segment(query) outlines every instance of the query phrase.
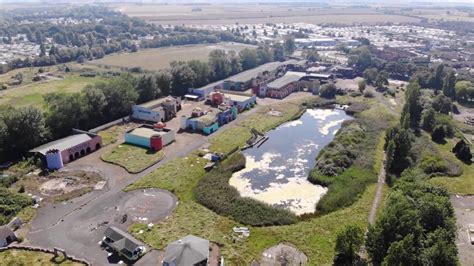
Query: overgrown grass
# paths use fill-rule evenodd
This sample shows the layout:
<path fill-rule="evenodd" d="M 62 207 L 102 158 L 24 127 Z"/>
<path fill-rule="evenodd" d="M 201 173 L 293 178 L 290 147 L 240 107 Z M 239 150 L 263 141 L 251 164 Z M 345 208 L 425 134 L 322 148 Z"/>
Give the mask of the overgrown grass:
<path fill-rule="evenodd" d="M 109 145 L 110 144 L 115 143 L 121 139 L 125 132 L 129 130 L 138 126 L 139 124 L 132 122 L 127 122 L 129 123 L 115 125 L 106 129 L 105 129 L 98 132 L 96 133 L 101 136 L 103 146 Z"/>
<path fill-rule="evenodd" d="M 0 104 L 8 104 L 16 107 L 25 106 L 34 106 L 40 108 L 40 109 L 44 107 L 44 101 L 43 96 L 48 93 L 55 92 L 73 93 L 81 91 L 86 85 L 94 83 L 104 79 L 98 77 L 94 78 L 80 76 L 76 74 L 65 74 L 63 79 L 44 81 L 22 85 L 0 92 L 2 96 L 0 99 Z"/>
<path fill-rule="evenodd" d="M 121 144 L 116 147 L 112 150 L 102 155 L 101 158 L 103 161 L 119 165 L 126 169 L 129 173 L 136 173 L 140 172 L 162 160 L 165 156 L 163 150 L 156 152 L 151 151 L 145 148 L 127 144 Z"/>
<path fill-rule="evenodd" d="M 229 180 L 232 176 L 233 172 L 243 169 L 245 166 L 245 157 L 239 153 L 235 153 L 198 182 L 197 186 L 193 190 L 195 198 L 198 202 L 221 215 L 232 217 L 234 220 L 247 225 L 261 226 L 276 225 L 291 224 L 297 221 L 296 216 L 287 210 L 273 207 L 269 205 L 251 198 L 242 198 L 236 188 L 229 185 Z"/>
<path fill-rule="evenodd" d="M 0 225 L 6 224 L 16 215 L 23 209 L 27 207 L 27 206 L 31 206 L 33 202 L 31 198 L 24 194 L 18 193 L 6 188 L 0 188 Z"/>
<path fill-rule="evenodd" d="M 176 159 L 166 163 L 156 170 L 140 179 L 140 180 L 125 188 L 125 191 L 129 191 L 137 189 L 148 188 L 152 187 L 166 189 L 177 195 L 179 199 L 193 200 L 192 189 L 205 174 L 204 166 L 208 163 L 208 161 L 193 154 L 188 155 L 188 156 Z"/>
<path fill-rule="evenodd" d="M 11 249 L 0 252 L 0 261 L 2 265 L 16 265 L 20 266 L 39 265 L 84 265 L 84 264 L 73 262 L 69 260 L 64 260 L 64 258 L 60 257 L 53 259 L 54 255 L 49 253 L 40 252 L 34 251 L 28 251 L 16 249 Z"/>
<path fill-rule="evenodd" d="M 210 139 L 211 145 L 209 149 L 214 152 L 221 152 L 226 154 L 232 150 L 236 147 L 240 146 L 244 146 L 246 142 L 251 136 L 250 130 L 245 127 L 234 125 L 224 130 L 214 137 Z"/>
<path fill-rule="evenodd" d="M 290 120 L 295 119 L 301 116 L 305 109 L 300 105 L 296 103 L 289 102 L 285 102 L 279 104 L 263 107 L 253 114 L 248 117 L 244 120 L 238 122 L 237 125 L 245 127 L 249 129 L 254 128 L 261 132 L 265 132 L 276 127 L 281 124 L 285 122 Z M 274 111 L 280 114 L 278 115 L 273 115 L 268 112 Z"/>
<path fill-rule="evenodd" d="M 328 191 L 317 204 L 317 210 L 323 213 L 327 213 L 348 206 L 353 203 L 364 190 L 366 186 L 377 181 L 377 177 L 383 160 L 383 140 L 384 130 L 397 121 L 394 117 L 384 106 L 378 104 L 374 104 L 367 110 L 361 108 L 359 113 L 355 113 L 356 119 L 344 123 L 341 129 L 337 134 L 333 141 L 322 150 L 318 156 L 316 166 L 310 173 L 308 178 L 311 182 L 325 186 L 328 186 Z"/>
<path fill-rule="evenodd" d="M 474 195 L 474 166 L 471 164 L 467 164 L 459 160 L 455 156 L 451 151 L 455 144 L 457 140 L 453 139 L 448 139 L 446 143 L 440 144 L 435 143 L 433 144 L 439 153 L 441 157 L 449 160 L 456 163 L 462 170 L 462 174 L 457 177 L 442 176 L 431 178 L 429 182 L 440 185 L 445 186 L 451 194 L 470 195 Z"/>
<path fill-rule="evenodd" d="M 235 236 L 232 232 L 232 227 L 241 225 L 228 218 L 217 214 L 190 199 L 184 199 L 180 200 L 177 210 L 166 220 L 154 226 L 152 230 L 148 231 L 145 224 L 135 224 L 130 227 L 130 231 L 138 238 L 158 249 L 163 249 L 168 244 L 188 234 L 199 236 L 223 245 L 220 251 L 229 265 L 248 265 L 254 260 L 259 260 L 264 249 L 282 242 L 290 242 L 307 255 L 309 259 L 308 265 L 328 265 L 332 263 L 336 233 L 349 224 L 354 224 L 364 228 L 368 226 L 367 218 L 375 192 L 375 186 L 371 185 L 360 196 L 356 203 L 349 207 L 331 213 L 321 217 L 314 217 L 292 225 L 264 227 L 250 227 L 251 235 L 247 240 Z M 145 232 L 140 234 L 141 229 Z"/>

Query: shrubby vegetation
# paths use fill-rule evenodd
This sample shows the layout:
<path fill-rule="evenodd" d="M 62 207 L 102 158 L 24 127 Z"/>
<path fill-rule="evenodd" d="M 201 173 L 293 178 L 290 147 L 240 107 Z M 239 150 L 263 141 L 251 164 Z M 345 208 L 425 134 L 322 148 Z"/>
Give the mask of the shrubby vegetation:
<path fill-rule="evenodd" d="M 373 168 L 375 161 L 375 156 L 374 152 L 378 143 L 380 133 L 384 131 L 388 126 L 389 120 L 379 118 L 375 119 L 369 115 L 361 115 L 365 112 L 373 112 L 373 110 L 365 110 L 368 106 L 356 104 L 348 108 L 350 112 L 355 114 L 356 119 L 344 122 L 341 128 L 336 135 L 332 142 L 321 150 L 316 160 L 316 164 L 314 168 L 310 173 L 308 178 L 310 182 L 328 187 L 328 191 L 317 204 L 317 212 L 326 213 L 351 205 L 364 190 L 368 184 L 376 182 L 377 178 L 377 173 Z"/>
<path fill-rule="evenodd" d="M 24 208 L 32 204 L 33 202 L 31 198 L 26 195 L 10 191 L 9 189 L 0 187 L 0 225 L 3 225 L 7 223 L 19 212 Z"/>
<path fill-rule="evenodd" d="M 259 226 L 278 225 L 291 224 L 297 221 L 296 216 L 287 210 L 276 208 L 262 202 L 249 198 L 243 198 L 235 188 L 229 185 L 229 180 L 233 173 L 245 167 L 245 157 L 239 153 L 235 153 L 201 179 L 193 190 L 194 197 L 201 204 L 221 215 L 230 217 L 240 223 L 247 225 Z"/>
<path fill-rule="evenodd" d="M 378 265 L 382 263 L 388 265 L 457 265 L 457 249 L 455 244 L 456 234 L 454 211 L 449 200 L 449 195 L 445 189 L 428 185 L 418 181 L 419 177 L 414 171 L 408 171 L 404 176 L 394 187 L 389 197 L 381 217 L 377 221 L 375 226 L 370 226 L 367 234 L 366 245 L 367 250 L 374 264 Z"/>

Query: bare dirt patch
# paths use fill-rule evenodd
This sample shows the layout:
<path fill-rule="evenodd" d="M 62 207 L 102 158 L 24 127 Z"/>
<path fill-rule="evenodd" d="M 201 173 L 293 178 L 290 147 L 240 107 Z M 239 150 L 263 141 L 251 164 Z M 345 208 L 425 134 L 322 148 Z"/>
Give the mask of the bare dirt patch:
<path fill-rule="evenodd" d="M 103 177 L 97 172 L 73 171 L 63 171 L 59 172 L 54 172 L 48 175 L 44 176 L 34 174 L 28 175 L 17 182 L 16 186 L 24 186 L 26 191 L 34 195 L 37 195 L 48 201 L 65 201 L 80 196 L 93 190 L 96 185 L 99 181 L 103 181 Z"/>

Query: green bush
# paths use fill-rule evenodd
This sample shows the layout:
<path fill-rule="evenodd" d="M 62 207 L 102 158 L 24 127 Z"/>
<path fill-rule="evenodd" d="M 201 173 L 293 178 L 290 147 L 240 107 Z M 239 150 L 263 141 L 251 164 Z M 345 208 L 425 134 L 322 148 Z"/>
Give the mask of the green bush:
<path fill-rule="evenodd" d="M 446 173 L 448 170 L 448 166 L 446 162 L 441 158 L 438 156 L 432 155 L 425 153 L 422 158 L 420 164 L 421 169 L 427 174 L 438 173 Z"/>
<path fill-rule="evenodd" d="M 351 167 L 345 171 L 340 175 L 336 177 L 325 177 L 323 176 L 313 177 L 328 187 L 328 191 L 317 204 L 317 211 L 324 213 L 328 213 L 341 208 L 349 206 L 356 201 L 358 197 L 365 189 L 367 185 L 376 182 L 377 178 L 376 174 L 373 171 L 356 167 Z"/>
<path fill-rule="evenodd" d="M 262 202 L 249 198 L 242 198 L 237 190 L 233 187 L 229 185 L 229 180 L 233 172 L 237 171 L 245 167 L 245 157 L 239 153 L 235 153 L 226 160 L 220 165 L 214 169 L 198 182 L 197 186 L 193 190 L 194 196 L 199 203 L 221 215 L 230 217 L 240 223 L 248 225 L 259 226 L 280 225 L 291 224 L 297 221 L 296 216 L 288 210 L 277 208 Z"/>
<path fill-rule="evenodd" d="M 24 208 L 32 204 L 33 202 L 31 198 L 25 195 L 13 192 L 8 189 L 4 188 L 0 188 L 0 225 L 6 224 L 19 212 Z"/>

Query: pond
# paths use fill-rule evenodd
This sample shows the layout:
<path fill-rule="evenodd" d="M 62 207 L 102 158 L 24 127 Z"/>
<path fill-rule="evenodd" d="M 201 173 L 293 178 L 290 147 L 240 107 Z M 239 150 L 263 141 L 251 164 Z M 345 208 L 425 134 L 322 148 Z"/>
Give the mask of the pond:
<path fill-rule="evenodd" d="M 306 213 L 314 213 L 316 205 L 320 198 L 327 192 L 327 188 L 310 183 L 307 179 L 309 173 L 316 163 L 315 159 L 322 148 L 331 142 L 344 121 L 352 118 L 343 111 L 335 109 L 308 109 L 299 119 L 283 124 L 267 133 L 269 139 L 258 148 L 254 147 L 243 151 L 246 161 L 246 168 L 233 174 L 229 181 L 230 185 L 235 187 L 243 197 L 250 197 L 267 203 L 274 206 L 288 209 L 298 215 Z"/>

